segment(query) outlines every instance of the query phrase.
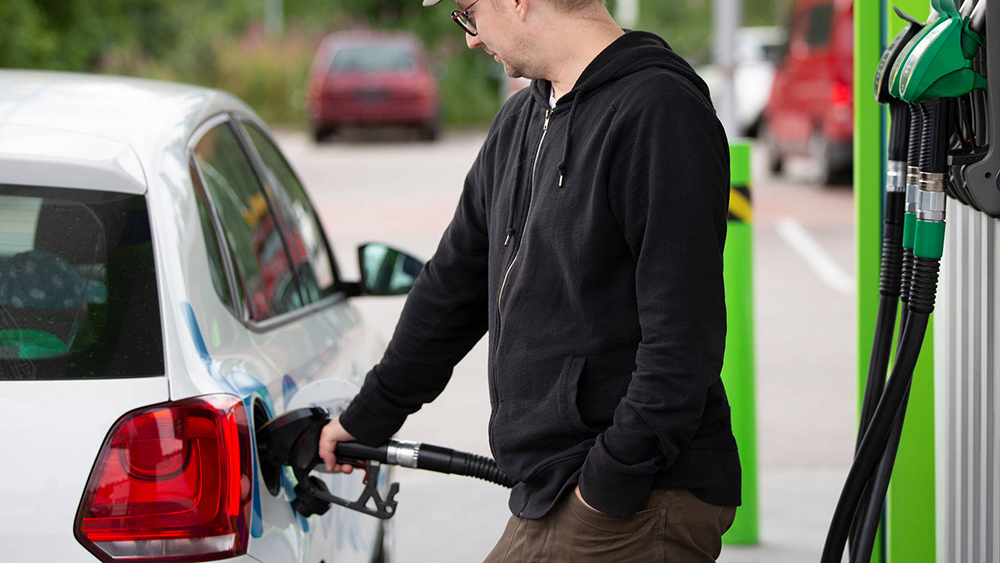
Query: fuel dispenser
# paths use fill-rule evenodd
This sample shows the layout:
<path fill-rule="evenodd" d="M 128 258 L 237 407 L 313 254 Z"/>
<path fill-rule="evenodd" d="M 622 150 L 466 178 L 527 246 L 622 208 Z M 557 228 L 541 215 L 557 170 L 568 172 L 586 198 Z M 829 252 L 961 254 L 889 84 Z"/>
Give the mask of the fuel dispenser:
<path fill-rule="evenodd" d="M 892 120 L 888 144 L 878 313 L 854 459 L 834 514 L 822 556 L 822 563 L 839 563 L 850 538 L 850 562 L 870 561 L 901 434 L 912 378 L 938 291 L 938 278 L 945 245 L 945 213 L 947 200 L 1000 217 L 1000 186 L 997 179 L 1000 163 L 1000 146 L 992 143 L 999 130 L 990 120 L 1000 91 L 1000 72 L 987 81 L 985 45 L 1000 46 L 1000 18 L 994 17 L 987 26 L 987 0 L 966 0 L 959 9 L 953 0 L 931 0 L 932 11 L 925 24 L 896 10 L 907 24 L 883 53 L 875 77 L 875 97 L 879 103 L 888 105 Z M 897 309 L 899 313 L 899 335 L 890 376 L 886 379 Z"/>

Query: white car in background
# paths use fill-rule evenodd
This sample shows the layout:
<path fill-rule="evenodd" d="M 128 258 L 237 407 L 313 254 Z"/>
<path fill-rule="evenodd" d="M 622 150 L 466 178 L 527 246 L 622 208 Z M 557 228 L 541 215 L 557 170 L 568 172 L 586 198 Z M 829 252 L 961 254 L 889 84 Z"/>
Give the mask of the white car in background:
<path fill-rule="evenodd" d="M 260 465 L 253 431 L 271 417 L 297 407 L 347 400 L 382 352 L 383 344 L 361 321 L 351 301 L 357 295 L 406 293 L 420 263 L 383 245 L 368 245 L 360 254 L 362 281 L 343 281 L 321 223 L 304 190 L 259 118 L 243 103 L 222 91 L 126 78 L 0 70 L 0 422 L 6 429 L 0 438 L 0 561 L 13 563 L 237 561 L 247 563 L 367 563 L 388 561 L 391 536 L 383 521 L 335 505 L 322 516 L 303 517 L 292 508 L 294 480 L 288 468 Z M 363 488 L 361 473 L 318 476 L 335 495 L 353 500 Z"/>
<path fill-rule="evenodd" d="M 733 79 L 736 99 L 736 117 L 740 133 L 749 136 L 756 136 L 763 110 L 769 98 L 776 68 L 783 55 L 787 39 L 787 32 L 781 27 L 745 27 L 737 31 L 734 56 L 735 66 Z M 695 70 L 705 81 L 713 95 L 721 90 L 725 76 L 723 70 L 717 64 L 711 64 Z"/>

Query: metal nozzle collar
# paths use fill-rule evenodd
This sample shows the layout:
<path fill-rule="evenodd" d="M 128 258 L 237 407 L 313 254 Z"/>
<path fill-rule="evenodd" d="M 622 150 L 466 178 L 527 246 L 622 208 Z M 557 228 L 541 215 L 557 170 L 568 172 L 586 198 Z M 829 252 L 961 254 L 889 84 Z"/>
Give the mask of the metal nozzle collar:
<path fill-rule="evenodd" d="M 899 161 L 888 161 L 886 188 L 887 192 L 905 192 L 907 174 L 906 163 Z"/>
<path fill-rule="evenodd" d="M 917 211 L 919 189 L 919 185 L 912 183 L 907 183 L 906 187 L 905 208 L 905 213 L 911 213 L 915 214 Z"/>
<path fill-rule="evenodd" d="M 921 190 L 919 194 L 917 214 L 918 221 L 933 222 L 944 222 L 947 197 L 944 191 L 931 191 Z"/>
<path fill-rule="evenodd" d="M 407 441 L 391 440 L 387 448 L 387 463 L 412 468 L 416 468 L 421 444 L 416 442 Z"/>
<path fill-rule="evenodd" d="M 946 187 L 946 175 L 942 173 L 932 173 L 920 172 L 920 191 L 944 192 Z"/>
<path fill-rule="evenodd" d="M 919 168 L 914 166 L 907 166 L 907 184 L 919 185 L 920 173 Z"/>

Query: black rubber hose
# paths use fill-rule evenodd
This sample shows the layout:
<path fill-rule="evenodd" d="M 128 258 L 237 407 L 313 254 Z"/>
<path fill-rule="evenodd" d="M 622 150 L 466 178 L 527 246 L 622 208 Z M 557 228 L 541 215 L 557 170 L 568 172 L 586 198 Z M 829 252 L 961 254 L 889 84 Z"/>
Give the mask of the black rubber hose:
<path fill-rule="evenodd" d="M 934 98 L 921 103 L 924 110 L 923 129 L 920 153 L 920 172 L 925 173 L 948 173 L 948 148 L 950 144 L 952 130 L 951 125 L 952 114 L 950 110 L 953 100 L 946 98 Z"/>
<path fill-rule="evenodd" d="M 880 271 L 880 297 L 875 328 L 875 332 L 868 370 L 855 451 L 859 446 L 880 398 L 885 382 L 885 376 L 891 352 L 893 331 L 897 312 L 901 287 L 903 217 L 904 211 L 905 194 L 901 192 L 888 192 L 886 196 L 883 227 L 883 244 Z"/>
<path fill-rule="evenodd" d="M 518 481 L 502 472 L 493 459 L 471 453 L 458 451 L 429 444 L 420 444 L 416 458 L 416 468 L 442 473 L 468 476 L 491 482 L 511 489 Z M 389 464 L 388 457 L 389 444 L 375 447 L 353 442 L 338 442 L 334 453 L 339 458 L 343 457 L 362 461 L 373 460 Z"/>
<path fill-rule="evenodd" d="M 880 268 L 880 295 L 898 300 L 901 291 L 902 245 L 905 209 L 905 192 L 887 192 L 885 200 L 885 207 L 883 225 L 883 243 Z"/>
<path fill-rule="evenodd" d="M 895 418 L 886 449 L 866 489 L 860 509 L 854 520 L 856 532 L 852 537 L 850 556 L 850 562 L 870 562 L 877 533 L 884 511 L 884 505 L 903 428 L 910 390 L 908 388 Z"/>
<path fill-rule="evenodd" d="M 868 369 L 866 386 L 862 404 L 858 433 L 856 440 L 855 453 L 859 449 L 881 396 L 885 383 L 885 377 L 890 355 L 896 315 L 898 306 L 898 297 L 890 297 L 882 296 L 879 301 L 873 346 Z"/>
<path fill-rule="evenodd" d="M 917 104 L 910 104 L 911 113 L 910 122 L 910 129 L 908 139 L 908 151 L 906 160 L 909 167 L 919 168 L 921 138 L 923 127 L 923 111 L 921 106 Z"/>
<path fill-rule="evenodd" d="M 891 348 L 898 302 L 898 297 L 881 296 L 879 303 L 873 345 L 859 420 L 858 433 L 856 440 L 855 453 L 860 449 L 861 444 L 882 394 Z M 859 515 L 854 518 L 849 535 L 849 543 L 853 554 L 861 536 L 863 538 L 862 519 Z M 866 489 L 862 497 L 861 506 L 866 507 L 871 493 Z M 852 554 L 851 561 L 855 560 Z"/>
<path fill-rule="evenodd" d="M 934 309 L 940 264 L 940 259 L 917 257 L 914 260 L 913 272 L 910 287 L 910 299 L 908 307 L 911 316 L 915 314 L 930 315 Z"/>
<path fill-rule="evenodd" d="M 888 160 L 893 161 L 906 161 L 907 159 L 910 130 L 910 110 L 907 103 L 899 101 L 894 101 L 889 104 L 891 118 L 890 133 L 888 148 Z"/>
<path fill-rule="evenodd" d="M 904 329 L 903 344 L 898 355 L 889 380 L 850 470 L 833 516 L 820 563 L 840 563 L 844 549 L 859 502 L 869 480 L 885 449 L 895 416 L 911 380 L 928 324 L 929 313 L 920 313 L 911 309 L 906 328 Z"/>
<path fill-rule="evenodd" d="M 427 444 L 421 444 L 417 464 L 417 468 L 438 472 L 468 476 L 488 481 L 509 488 L 513 487 L 518 482 L 501 471 L 493 459 L 478 455 Z"/>
<path fill-rule="evenodd" d="M 892 340 L 901 287 L 902 249 L 902 239 L 905 193 L 901 192 L 887 192 L 884 211 L 883 245 L 881 258 L 880 279 L 880 296 L 874 336 L 860 415 L 855 450 L 857 452 L 875 409 L 881 397 L 892 347 Z M 855 544 L 854 538 L 858 535 L 858 519 L 855 519 L 850 535 L 852 550 Z M 901 159 L 906 157 L 905 153 L 897 156 Z"/>
<path fill-rule="evenodd" d="M 840 563 L 860 500 L 888 444 L 888 440 L 893 428 L 892 422 L 907 395 L 916 363 L 922 346 L 930 315 L 933 311 L 940 260 L 917 257 L 914 262 L 908 318 L 891 376 L 850 470 L 836 508 L 824 547 L 820 563 Z"/>
<path fill-rule="evenodd" d="M 914 254 L 912 248 L 904 248 L 903 251 L 900 296 L 900 300 L 903 304 L 903 309 L 900 315 L 899 332 L 900 340 L 905 326 L 905 319 L 908 312 L 908 305 L 910 300 L 911 284 L 914 261 Z"/>

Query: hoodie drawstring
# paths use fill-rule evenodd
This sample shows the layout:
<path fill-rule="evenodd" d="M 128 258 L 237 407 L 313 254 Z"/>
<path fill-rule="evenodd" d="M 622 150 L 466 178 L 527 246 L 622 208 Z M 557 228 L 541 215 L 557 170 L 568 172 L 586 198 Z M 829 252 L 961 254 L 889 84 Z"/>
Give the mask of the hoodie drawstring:
<path fill-rule="evenodd" d="M 513 189 L 509 206 L 509 216 L 506 231 L 506 237 L 504 243 L 506 247 L 515 231 L 513 227 L 515 206 L 522 176 L 523 161 L 521 160 L 525 144 L 531 116 L 535 103 L 533 98 L 529 98 L 529 104 L 522 123 L 521 133 L 516 154 L 518 159 L 516 169 Z"/>
<path fill-rule="evenodd" d="M 580 94 L 578 92 L 573 94 L 570 104 L 570 110 L 568 120 L 566 137 L 562 159 L 558 166 L 559 176 L 559 181 L 558 185 L 561 189 L 564 183 L 564 179 L 566 172 L 568 159 L 570 155 L 573 127 L 577 105 L 577 100 Z"/>

